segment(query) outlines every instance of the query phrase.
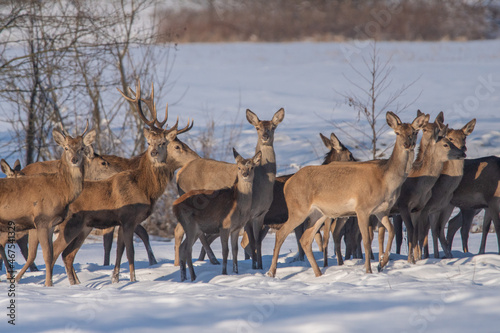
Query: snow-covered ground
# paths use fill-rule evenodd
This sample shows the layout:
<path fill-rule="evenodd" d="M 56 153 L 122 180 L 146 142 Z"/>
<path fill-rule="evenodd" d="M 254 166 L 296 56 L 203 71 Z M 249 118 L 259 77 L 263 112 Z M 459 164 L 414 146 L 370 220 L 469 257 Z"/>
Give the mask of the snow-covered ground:
<path fill-rule="evenodd" d="M 290 235 L 282 248 L 276 279 L 267 277 L 264 272 L 270 265 L 274 236 L 270 234 L 264 241 L 264 271 L 253 271 L 240 252 L 240 275 L 220 275 L 221 267 L 196 262 L 197 281 L 181 283 L 178 268 L 173 266 L 173 243 L 157 240 L 152 243 L 159 264 L 149 268 L 142 244 L 136 242 L 136 265 L 137 283 L 128 282 L 128 263 L 122 263 L 121 283 L 110 284 L 111 267 L 102 267 L 102 245 L 94 239 L 87 242 L 76 257 L 76 269 L 82 284 L 69 287 L 61 260 L 55 264 L 54 288 L 43 287 L 44 266 L 40 250 L 36 262 L 42 272 L 26 274 L 21 284 L 16 285 L 16 327 L 7 324 L 8 283 L 0 284 L 0 330 L 31 332 L 146 332 L 165 331 L 188 332 L 194 331 L 225 332 L 345 332 L 366 331 L 441 332 L 498 331 L 498 314 L 500 310 L 500 259 L 494 235 L 490 235 L 486 255 L 461 254 L 460 240 L 454 242 L 454 259 L 420 261 L 415 265 L 407 264 L 405 255 L 392 255 L 388 266 L 382 273 L 364 274 L 363 260 L 351 260 L 339 268 L 332 254 L 322 277 L 316 278 L 307 262 L 292 262 L 296 249 L 294 236 Z M 200 44 L 178 45 L 172 75 L 176 81 L 172 90 L 157 103 L 180 100 L 169 107 L 171 120 L 179 115 L 184 122 L 189 117 L 195 119 L 195 128 L 181 139 L 189 142 L 211 117 L 216 120 L 217 129 L 239 122 L 243 122 L 243 131 L 236 148 L 245 156 L 253 154 L 256 132 L 245 120 L 244 112 L 248 107 L 263 119 L 268 119 L 281 107 L 285 107 L 285 118 L 276 131 L 275 143 L 279 172 L 284 173 L 308 164 L 319 164 L 325 151 L 317 133 L 328 134 L 334 130 L 329 121 L 351 121 L 357 118 L 339 94 L 354 89 L 343 75 L 359 82 L 349 64 L 363 72 L 361 55 L 369 56 L 370 46 L 363 43 L 342 44 L 330 43 L 286 43 L 282 44 Z M 392 57 L 392 87 L 396 89 L 418 79 L 399 101 L 404 104 L 420 96 L 411 108 L 400 114 L 403 121 L 411 121 L 415 116 L 417 108 L 434 116 L 443 109 L 449 127 L 459 128 L 475 116 L 478 120 L 475 130 L 468 140 L 468 154 L 471 158 L 500 153 L 500 43 L 496 41 L 455 43 L 382 43 L 378 45 L 382 61 Z M 357 158 L 366 159 L 367 155 L 341 134 L 337 133 L 341 141 L 350 147 Z M 470 247 L 475 253 L 479 246 L 480 234 L 471 234 Z M 391 145 L 395 136 L 388 130 L 381 138 L 381 144 Z M 221 258 L 220 243 L 216 240 L 214 247 L 217 256 Z M 321 267 L 321 254 L 316 254 Z M 376 256 L 379 248 L 373 243 Z"/>

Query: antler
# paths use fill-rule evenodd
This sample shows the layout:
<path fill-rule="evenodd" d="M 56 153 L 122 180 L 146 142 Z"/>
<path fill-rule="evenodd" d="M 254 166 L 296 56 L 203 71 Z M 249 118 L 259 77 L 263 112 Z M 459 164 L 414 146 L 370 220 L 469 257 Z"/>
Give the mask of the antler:
<path fill-rule="evenodd" d="M 82 136 L 83 138 L 88 130 L 89 124 L 88 118 L 86 121 L 86 126 L 82 134 L 81 133 L 81 138 Z"/>
<path fill-rule="evenodd" d="M 188 123 L 186 127 L 177 131 L 177 134 L 180 134 L 188 131 L 191 130 L 194 124 L 194 120 L 191 121 L 191 125 L 190 122 L 189 117 L 188 119 Z"/>
<path fill-rule="evenodd" d="M 129 87 L 129 92 L 133 97 L 129 97 L 118 88 L 117 89 L 124 98 L 128 101 L 135 105 L 140 117 L 148 126 L 152 128 L 157 128 L 155 127 L 156 117 L 156 110 L 153 102 L 152 108 L 149 103 L 152 99 L 148 100 L 150 101 L 141 99 L 140 95 L 141 93 L 140 84 L 140 80 L 138 80 L 136 85 L 136 89 L 137 93 L 135 92 Z M 151 121 L 147 119 L 143 112 L 141 105 L 141 100 L 146 103 L 146 104 L 151 111 L 153 116 L 154 120 Z M 152 97 L 154 96 L 154 89 L 152 92 Z"/>

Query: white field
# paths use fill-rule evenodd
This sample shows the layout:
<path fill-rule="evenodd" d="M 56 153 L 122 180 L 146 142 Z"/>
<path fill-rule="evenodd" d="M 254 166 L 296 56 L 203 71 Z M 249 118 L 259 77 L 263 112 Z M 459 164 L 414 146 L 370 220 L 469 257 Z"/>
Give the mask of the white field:
<path fill-rule="evenodd" d="M 36 262 L 42 272 L 27 273 L 20 284 L 16 285 L 16 327 L 7 324 L 8 283 L 0 283 L 0 328 L 1 332 L 192 332 L 363 332 L 367 331 L 440 332 L 497 332 L 500 309 L 500 258 L 494 235 L 490 235 L 486 255 L 462 254 L 458 235 L 454 244 L 454 259 L 427 259 L 410 266 L 405 255 L 391 255 L 391 262 L 381 273 L 365 274 L 362 260 L 348 260 L 343 267 L 336 266 L 336 257 L 330 254 L 330 267 L 323 269 L 323 276 L 316 279 L 308 262 L 292 262 L 296 251 L 295 238 L 291 235 L 282 247 L 276 279 L 264 275 L 270 264 L 275 236 L 269 235 L 264 242 L 264 271 L 253 271 L 240 253 L 240 275 L 220 275 L 221 267 L 196 262 L 197 281 L 181 283 L 178 268 L 173 266 L 173 243 L 157 240 L 152 245 L 159 264 L 149 268 L 143 245 L 136 241 L 136 283 L 129 283 L 127 262 L 121 264 L 121 283 L 110 284 L 112 267 L 101 267 L 103 253 L 100 241 L 91 238 L 76 256 L 76 269 L 82 284 L 69 287 L 61 260 L 56 263 L 53 288 L 43 287 L 45 269 L 40 249 Z M 366 57 L 371 49 L 367 44 L 305 43 L 279 44 L 206 44 L 178 45 L 172 76 L 176 81 L 173 89 L 157 104 L 182 99 L 170 107 L 170 117 L 194 118 L 196 122 L 191 134 L 180 138 L 189 142 L 211 117 L 217 121 L 218 129 L 241 122 L 244 129 L 236 147 L 245 157 L 253 154 L 256 132 L 245 120 L 244 110 L 250 108 L 262 119 L 268 119 L 281 107 L 285 107 L 285 118 L 276 131 L 275 146 L 280 174 L 308 164 L 319 164 L 326 150 L 319 139 L 318 132 L 328 135 L 334 130 L 329 121 L 353 121 L 356 117 L 338 92 L 356 91 L 342 74 L 361 84 L 348 63 L 366 74 L 360 55 L 346 56 L 342 49 L 357 47 Z M 434 116 L 443 109 L 446 120 L 453 128 L 461 127 L 473 117 L 478 119 L 475 131 L 468 140 L 468 156 L 472 158 L 500 153 L 500 43 L 495 41 L 456 43 L 379 43 L 380 56 L 383 61 L 392 56 L 392 88 L 396 89 L 418 79 L 400 99 L 402 105 L 420 97 L 408 110 L 399 114 L 404 121 L 412 121 L 417 108 Z M 360 160 L 368 158 L 366 152 L 354 148 L 355 144 L 337 131 L 339 137 Z M 471 234 L 470 249 L 477 253 L 481 234 Z M 388 130 L 381 137 L 381 144 L 390 145 L 395 136 Z M 216 256 L 221 257 L 220 244 L 217 240 L 214 245 Z M 319 265 L 323 264 L 320 253 L 316 252 Z M 18 252 L 19 269 L 24 261 Z M 374 253 L 378 254 L 378 246 L 374 243 Z"/>

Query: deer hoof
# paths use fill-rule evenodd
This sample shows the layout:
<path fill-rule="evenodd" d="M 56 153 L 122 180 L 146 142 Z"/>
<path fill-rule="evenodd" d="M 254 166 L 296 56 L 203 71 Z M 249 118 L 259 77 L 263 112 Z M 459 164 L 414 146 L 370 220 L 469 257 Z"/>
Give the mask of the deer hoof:
<path fill-rule="evenodd" d="M 112 283 L 117 283 L 119 282 L 119 278 L 118 275 L 113 275 L 112 278 Z"/>
<path fill-rule="evenodd" d="M 273 271 L 269 270 L 266 274 L 268 276 L 274 278 L 275 276 L 275 271 Z"/>

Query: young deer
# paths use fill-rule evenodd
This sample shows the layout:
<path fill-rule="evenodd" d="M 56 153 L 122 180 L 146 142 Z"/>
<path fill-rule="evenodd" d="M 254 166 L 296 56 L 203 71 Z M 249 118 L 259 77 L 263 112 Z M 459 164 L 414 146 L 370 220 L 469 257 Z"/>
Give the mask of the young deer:
<path fill-rule="evenodd" d="M 173 205 L 173 210 L 178 220 L 185 230 L 186 236 L 180 247 L 180 261 L 181 281 L 186 280 L 186 262 L 189 268 L 192 282 L 196 279 L 192 263 L 192 248 L 195 241 L 202 233 L 209 234 L 220 233 L 223 253 L 223 261 L 222 274 L 227 274 L 227 262 L 229 250 L 228 243 L 230 234 L 233 260 L 233 272 L 238 273 L 238 265 L 237 260 L 239 232 L 244 226 L 251 214 L 253 195 L 254 175 L 256 167 L 260 165 L 262 153 L 258 152 L 252 159 L 244 159 L 232 148 L 237 165 L 238 172 L 236 181 L 232 187 L 218 190 L 196 190 L 187 192 L 175 201 Z"/>
<path fill-rule="evenodd" d="M 52 242 L 53 228 L 64 220 L 68 211 L 68 206 L 81 194 L 83 187 L 83 164 L 85 147 L 91 144 L 95 138 L 95 131 L 91 130 L 87 134 L 88 124 L 83 134 L 74 138 L 69 135 L 65 135 L 56 129 L 52 131 L 55 142 L 64 149 L 60 162 L 58 173 L 44 174 L 14 178 L 0 179 L 0 231 L 5 232 L 14 227 L 16 232 L 36 228 L 37 237 L 41 244 L 46 268 L 45 286 L 52 286 L 53 249 Z"/>
<path fill-rule="evenodd" d="M 286 182 L 284 192 L 289 214 L 288 220 L 276 234 L 276 242 L 273 254 L 272 265 L 267 275 L 274 277 L 276 273 L 277 262 L 281 246 L 289 232 L 302 223 L 313 211 L 318 210 L 323 216 L 305 231 L 300 241 L 316 276 L 320 276 L 321 272 L 314 258 L 311 247 L 314 236 L 327 218 L 333 218 L 356 215 L 362 236 L 365 249 L 365 255 L 370 253 L 371 238 L 369 234 L 369 215 L 375 215 L 389 231 L 389 240 L 384 256 L 380 256 L 380 269 L 387 264 L 394 234 L 392 225 L 388 218 L 391 209 L 399 195 L 400 189 L 410 170 L 413 160 L 413 153 L 418 132 L 428 122 L 424 115 L 419 116 L 410 124 L 402 123 L 398 116 L 389 111 L 386 116 L 387 123 L 396 132 L 396 142 L 391 157 L 387 160 L 379 160 L 364 162 L 335 162 L 321 166 L 308 166 L 303 168 Z M 371 273 L 370 256 L 366 255 L 365 264 L 366 273 Z"/>
<path fill-rule="evenodd" d="M 262 153 L 262 164 L 255 169 L 254 196 L 252 203 L 252 213 L 248 222 L 244 227 L 249 237 L 252 255 L 252 268 L 257 269 L 262 269 L 261 245 L 263 237 L 262 228 L 265 216 L 272 202 L 274 181 L 276 177 L 276 161 L 273 144 L 275 130 L 284 118 L 284 109 L 282 108 L 275 113 L 270 121 L 261 121 L 256 114 L 247 109 L 246 114 L 247 121 L 257 129 L 258 139 L 255 151 Z M 233 164 L 201 158 L 192 161 L 180 170 L 177 176 L 177 183 L 180 195 L 192 190 L 215 190 L 232 186 L 237 176 L 237 166 Z M 182 226 L 177 225 L 176 230 L 176 241 L 182 239 Z M 215 258 L 208 247 L 207 251 L 213 263 Z M 201 235 L 200 239 L 206 237 Z"/>

